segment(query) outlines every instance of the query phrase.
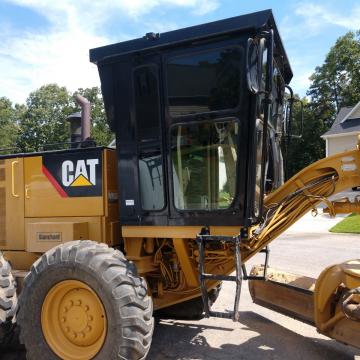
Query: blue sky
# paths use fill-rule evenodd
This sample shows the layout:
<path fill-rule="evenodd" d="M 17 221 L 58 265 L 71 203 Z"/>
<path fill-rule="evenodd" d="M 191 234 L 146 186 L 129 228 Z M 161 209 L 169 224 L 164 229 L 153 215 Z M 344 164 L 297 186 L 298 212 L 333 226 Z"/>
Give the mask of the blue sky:
<path fill-rule="evenodd" d="M 316 66 L 322 64 L 327 53 L 338 37 L 350 30 L 360 30 L 360 1 L 314 0 L 310 1 L 302 0 L 254 0 L 250 1 L 230 0 L 73 0 L 0 0 L 0 97 L 5 96 L 14 102 L 24 102 L 29 93 L 45 84 L 55 82 L 73 91 L 80 87 L 87 87 L 99 85 L 98 73 L 95 65 L 88 63 L 88 49 L 95 47 L 142 36 L 149 31 L 162 32 L 270 8 L 273 10 L 277 23 L 295 75 L 291 84 L 297 94 L 305 95 L 309 85 L 309 78 Z"/>

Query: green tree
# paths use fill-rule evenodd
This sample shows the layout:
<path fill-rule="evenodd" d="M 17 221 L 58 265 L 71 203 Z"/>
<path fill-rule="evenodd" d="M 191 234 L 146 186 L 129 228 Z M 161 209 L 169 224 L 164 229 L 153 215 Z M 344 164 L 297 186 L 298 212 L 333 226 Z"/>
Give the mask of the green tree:
<path fill-rule="evenodd" d="M 360 32 L 349 32 L 338 39 L 327 55 L 323 65 L 316 67 L 314 74 L 310 77 L 311 83 L 308 93 L 311 99 L 311 108 L 315 116 L 324 121 L 327 127 L 330 127 L 341 107 L 346 106 L 354 106 L 360 99 Z"/>
<path fill-rule="evenodd" d="M 11 148 L 15 146 L 16 139 L 18 132 L 17 120 L 17 116 L 19 112 L 20 106 L 18 105 L 14 107 L 10 100 L 2 96 L 0 99 L 0 149 Z"/>
<path fill-rule="evenodd" d="M 91 102 L 92 132 L 92 138 L 96 141 L 98 145 L 108 145 L 113 138 L 106 121 L 104 106 L 99 87 L 79 89 L 72 95 L 65 87 L 61 87 L 56 84 L 49 84 L 41 87 L 30 94 L 26 102 L 26 108 L 19 112 L 20 116 L 19 125 L 20 130 L 16 143 L 21 150 L 26 152 L 33 151 L 48 150 L 67 147 L 64 143 L 68 142 L 69 138 L 69 126 L 66 120 L 69 115 L 76 111 L 80 110 L 78 105 L 75 102 L 74 95 L 78 93 L 84 96 Z M 59 145 L 50 145 L 59 143 Z"/>
<path fill-rule="evenodd" d="M 37 151 L 51 148 L 48 144 L 60 143 L 68 141 L 69 135 L 69 127 L 66 121 L 67 116 L 73 112 L 72 100 L 69 93 L 65 87 L 61 87 L 55 84 L 49 84 L 41 87 L 30 94 L 26 102 L 27 107 L 21 117 L 19 122 L 20 130 L 17 140 L 17 146 L 23 151 Z"/>
<path fill-rule="evenodd" d="M 324 157 L 325 157 L 325 142 L 320 137 L 326 130 L 326 125 L 321 119 L 314 114 L 311 104 L 310 104 L 305 97 L 302 101 L 304 105 L 303 112 L 303 133 L 301 138 L 284 138 L 283 145 L 287 178 L 289 178 L 310 164 Z M 299 123 L 301 118 L 301 109 L 300 102 L 295 102 L 293 110 L 293 120 L 295 123 Z"/>
<path fill-rule="evenodd" d="M 300 139 L 290 139 L 290 146 L 284 146 L 284 152 L 286 156 L 287 177 L 291 176 L 308 165 L 324 157 L 325 155 L 325 142 L 320 136 L 327 131 L 332 124 L 340 108 L 344 106 L 354 106 L 360 99 L 360 32 L 349 32 L 338 39 L 327 55 L 324 63 L 320 66 L 316 67 L 315 71 L 310 78 L 311 84 L 307 94 L 310 98 L 310 102 L 303 98 L 305 102 L 304 113 L 304 124 L 303 137 Z M 300 108 L 297 103 L 294 107 L 294 117 L 298 119 L 300 112 Z"/>

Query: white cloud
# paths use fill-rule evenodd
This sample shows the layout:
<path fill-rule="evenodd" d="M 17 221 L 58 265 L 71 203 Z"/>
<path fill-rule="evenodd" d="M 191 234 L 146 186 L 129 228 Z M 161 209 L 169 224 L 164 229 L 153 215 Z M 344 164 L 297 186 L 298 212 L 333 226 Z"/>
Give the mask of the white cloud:
<path fill-rule="evenodd" d="M 205 0 L 199 0 L 198 3 L 193 11 L 194 14 L 200 15 L 204 15 L 215 10 L 219 7 L 219 2 L 215 0 L 211 1 Z"/>
<path fill-rule="evenodd" d="M 331 9 L 325 6 L 310 2 L 299 2 L 294 8 L 294 14 L 284 16 L 280 23 L 280 32 L 285 41 L 290 40 L 303 41 L 317 36 L 327 28 L 334 26 L 340 27 L 349 30 L 358 30 L 360 27 L 360 5 L 355 5 L 346 12 L 342 14 L 338 9 Z"/>
<path fill-rule="evenodd" d="M 330 9 L 320 5 L 311 3 L 301 3 L 296 10 L 296 14 L 303 17 L 306 25 L 311 29 L 308 30 L 318 30 L 323 27 L 329 25 L 334 25 L 339 26 L 345 28 L 349 30 L 355 30 L 360 28 L 360 5 L 356 5 L 345 14 L 339 14 L 338 9 Z"/>
<path fill-rule="evenodd" d="M 296 72 L 291 82 L 291 87 L 293 88 L 294 92 L 298 94 L 302 97 L 306 95 L 306 93 L 309 88 L 311 83 L 309 79 L 313 72 L 314 71 L 304 70 L 297 73 Z"/>
<path fill-rule="evenodd" d="M 95 0 L 91 1 L 85 0 L 76 0 L 78 1 L 68 0 L 57 1 L 51 0 L 6 0 L 9 2 L 19 5 L 31 8 L 38 12 L 50 20 L 53 24 L 62 25 L 66 22 L 70 25 L 76 24 L 79 26 L 86 25 L 86 27 L 92 29 L 104 23 L 107 19 L 115 14 L 119 14 L 119 22 L 124 17 L 138 17 L 149 13 L 156 8 L 167 7 L 174 7 L 187 8 L 191 10 L 196 14 L 203 15 L 215 10 L 219 5 L 218 0 Z"/>
<path fill-rule="evenodd" d="M 96 66 L 89 63 L 88 54 L 88 49 L 92 47 L 99 46 L 108 42 L 108 40 L 94 35 L 88 34 L 78 29 L 70 32 L 51 32 L 48 34 L 37 34 L 27 33 L 20 39 L 8 38 L 0 44 L 0 73 L 1 75 L 0 96 L 4 95 L 17 102 L 23 102 L 29 93 L 43 85 L 49 83 L 57 83 L 71 90 L 75 90 L 79 87 L 87 87 L 94 86 L 99 84 Z"/>
<path fill-rule="evenodd" d="M 334 27 L 339 27 L 342 31 L 355 30 L 360 29 L 360 3 L 350 7 L 349 5 L 346 13 L 334 8 L 330 8 L 330 5 L 320 5 L 314 2 L 297 2 L 294 8 L 294 13 L 283 17 L 280 23 L 280 32 L 285 43 L 287 49 L 291 49 L 288 54 L 294 71 L 294 77 L 291 84 L 295 92 L 305 95 L 306 91 L 310 87 L 310 82 L 309 78 L 314 71 L 316 66 L 320 65 L 326 54 L 328 48 L 322 44 L 322 35 L 325 41 L 329 40 L 324 33 Z"/>
<path fill-rule="evenodd" d="M 97 70 L 95 65 L 89 63 L 88 52 L 90 48 L 105 45 L 115 41 L 125 40 L 129 36 L 113 39 L 103 35 L 102 28 L 106 26 L 106 22 L 115 17 L 119 19 L 119 28 L 127 21 L 135 21 L 140 23 L 142 16 L 149 14 L 156 8 L 167 7 L 174 7 L 186 9 L 197 15 L 203 15 L 216 9 L 218 5 L 218 0 L 94 0 L 90 2 L 86 0 L 64 0 L 60 1 L 48 0 L 6 0 L 10 3 L 30 8 L 43 16 L 51 26 L 42 32 L 22 32 L 18 29 L 14 29 L 8 24 L 0 24 L 0 96 L 8 96 L 12 101 L 24 102 L 28 94 L 42 85 L 55 82 L 73 91 L 80 87 L 87 87 L 99 85 Z M 155 31 L 161 31 L 177 28 L 176 24 L 166 21 L 160 23 Z M 141 21 L 143 27 L 145 21 Z"/>
<path fill-rule="evenodd" d="M 295 94 L 296 93 L 301 96 L 305 96 L 308 89 L 311 83 L 309 79 L 312 74 L 313 74 L 315 67 L 319 62 L 319 58 L 322 58 L 322 53 L 317 50 L 308 51 L 303 48 L 298 48 L 294 47 L 289 49 L 288 56 L 294 75 L 291 81 L 290 85 L 293 89 Z"/>

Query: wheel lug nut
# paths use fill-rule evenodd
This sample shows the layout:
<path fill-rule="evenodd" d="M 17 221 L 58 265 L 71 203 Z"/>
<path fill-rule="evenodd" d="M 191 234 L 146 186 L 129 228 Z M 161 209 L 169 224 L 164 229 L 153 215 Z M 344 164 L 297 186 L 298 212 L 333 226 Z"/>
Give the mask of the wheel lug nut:
<path fill-rule="evenodd" d="M 76 306 L 80 306 L 81 304 L 81 300 L 77 300 L 75 303 Z"/>
<path fill-rule="evenodd" d="M 62 317 L 61 321 L 64 323 L 66 322 L 66 317 Z"/>
<path fill-rule="evenodd" d="M 88 317 L 88 321 L 92 321 L 93 320 L 93 316 L 89 315 Z"/>
<path fill-rule="evenodd" d="M 87 305 L 84 307 L 85 311 L 88 311 L 89 310 L 89 306 Z"/>
<path fill-rule="evenodd" d="M 86 329 L 87 332 L 90 332 L 92 329 L 91 325 L 90 327 L 89 325 Z"/>

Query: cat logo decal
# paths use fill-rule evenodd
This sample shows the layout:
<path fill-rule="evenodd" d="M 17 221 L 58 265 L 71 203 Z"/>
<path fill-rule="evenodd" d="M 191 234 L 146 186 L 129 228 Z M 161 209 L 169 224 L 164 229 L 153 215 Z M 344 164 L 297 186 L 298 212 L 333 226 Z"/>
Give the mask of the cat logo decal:
<path fill-rule="evenodd" d="M 62 197 L 85 197 L 102 196 L 102 153 L 101 149 L 87 149 L 82 151 L 77 150 L 69 151 L 48 153 L 43 155 L 43 163 L 42 170 L 44 174 Z"/>

